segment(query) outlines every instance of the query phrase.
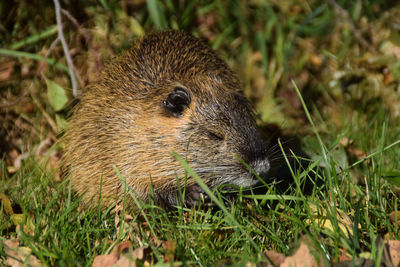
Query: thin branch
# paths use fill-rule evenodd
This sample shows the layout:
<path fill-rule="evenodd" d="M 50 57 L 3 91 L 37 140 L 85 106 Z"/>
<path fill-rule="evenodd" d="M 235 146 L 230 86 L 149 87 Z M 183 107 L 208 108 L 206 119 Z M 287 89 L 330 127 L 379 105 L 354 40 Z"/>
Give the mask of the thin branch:
<path fill-rule="evenodd" d="M 45 55 L 44 58 L 47 59 L 47 58 L 50 54 L 54 48 L 60 41 L 60 37 L 58 35 L 57 37 L 53 42 L 48 50 Z M 77 79 L 81 87 L 85 86 L 84 85 L 83 81 L 78 72 L 78 71 L 75 66 L 73 66 L 75 75 L 76 75 L 76 79 Z M 43 66 L 40 66 L 39 69 L 39 73 L 42 70 Z"/>
<path fill-rule="evenodd" d="M 70 75 L 72 86 L 74 99 L 75 98 L 77 97 L 77 92 L 78 88 L 76 79 L 74 73 L 74 68 L 72 59 L 69 53 L 69 52 L 65 38 L 63 32 L 61 18 L 61 11 L 60 4 L 58 0 L 54 0 L 55 10 L 58 29 L 58 34 L 60 38 L 63 48 L 65 56 L 67 60 Z"/>
<path fill-rule="evenodd" d="M 61 7 L 61 12 L 73 23 L 78 30 L 80 34 L 82 34 L 85 39 L 85 40 L 88 44 L 90 41 L 90 37 L 87 32 L 85 28 L 83 28 L 73 16 L 66 10 L 62 8 Z M 78 83 L 79 81 L 81 87 L 85 86 L 84 85 L 83 81 L 77 69 L 75 68 L 74 67 L 76 78 L 78 79 Z"/>
<path fill-rule="evenodd" d="M 45 55 L 44 58 L 45 61 L 47 59 L 54 48 L 60 41 L 60 37 L 58 35 L 57 37 L 52 43 Z M 42 64 L 39 64 L 39 67 L 37 73 L 40 73 L 44 67 L 46 65 Z"/>
<path fill-rule="evenodd" d="M 90 37 L 86 29 L 80 25 L 76 19 L 66 10 L 62 8 L 61 11 L 75 26 L 82 35 L 83 35 L 87 42 L 91 41 L 90 40 Z"/>
<path fill-rule="evenodd" d="M 78 22 L 68 11 L 63 8 L 61 8 L 61 12 L 74 24 L 77 28 L 81 28 Z"/>
<path fill-rule="evenodd" d="M 60 41 L 60 37 L 58 35 L 57 37 L 52 43 L 49 48 L 44 57 L 47 58 L 48 58 L 48 57 L 54 48 Z"/>

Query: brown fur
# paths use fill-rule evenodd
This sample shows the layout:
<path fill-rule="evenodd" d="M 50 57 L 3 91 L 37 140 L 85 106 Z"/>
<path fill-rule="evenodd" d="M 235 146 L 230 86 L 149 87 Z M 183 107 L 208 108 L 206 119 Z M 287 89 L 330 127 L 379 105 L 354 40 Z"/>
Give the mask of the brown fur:
<path fill-rule="evenodd" d="M 128 187 L 137 196 L 145 201 L 149 201 L 151 181 L 153 183 L 156 200 L 170 205 L 176 203 L 177 176 L 183 185 L 184 170 L 171 153 L 175 152 L 187 159 L 190 165 L 211 188 L 223 184 L 233 184 L 247 187 L 255 183 L 251 174 L 235 157 L 235 154 L 247 162 L 258 172 L 266 172 L 269 168 L 265 145 L 257 133 L 248 103 L 240 91 L 238 79 L 225 63 L 203 42 L 186 33 L 173 31 L 165 31 L 150 35 L 134 44 L 133 48 L 114 59 L 105 67 L 102 76 L 86 89 L 70 120 L 70 127 L 65 136 L 66 147 L 64 158 L 65 169 L 72 175 L 72 188 L 79 194 L 84 194 L 83 200 L 90 205 L 97 205 L 102 179 L 102 207 L 105 208 L 122 200 L 125 189 L 124 183 L 119 179 L 113 168 L 114 164 L 126 180 Z M 173 114 L 162 104 L 177 86 L 186 89 L 190 94 L 191 102 L 180 114 Z M 197 201 L 198 191 L 194 181 L 189 177 L 187 184 L 188 194 L 187 205 Z"/>

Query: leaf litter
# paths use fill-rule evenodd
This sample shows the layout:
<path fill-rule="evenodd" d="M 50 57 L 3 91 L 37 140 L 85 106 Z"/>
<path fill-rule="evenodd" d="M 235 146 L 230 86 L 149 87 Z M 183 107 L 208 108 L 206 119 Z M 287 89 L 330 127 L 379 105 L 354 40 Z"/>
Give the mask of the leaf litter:
<path fill-rule="evenodd" d="M 380 99 L 393 120 L 399 116 L 400 99 L 398 94 L 400 77 L 399 53 L 400 47 L 393 39 L 395 24 L 398 18 L 395 10 L 389 10 L 377 21 L 360 20 L 361 30 L 377 48 L 378 55 L 368 53 L 358 56 L 359 46 L 352 47 L 346 61 L 330 57 L 327 52 L 337 55 L 340 49 L 338 41 L 340 34 L 348 26 L 338 23 L 331 36 L 318 39 L 305 38 L 299 39 L 297 44 L 305 55 L 293 54 L 293 61 L 305 65 L 297 67 L 304 70 L 298 73 L 287 75 L 271 61 L 268 67 L 273 79 L 265 79 L 262 55 L 257 51 L 251 52 L 246 65 L 253 66 L 248 73 L 247 93 L 255 102 L 263 121 L 272 117 L 279 123 L 297 122 L 297 127 L 306 129 L 307 120 L 302 115 L 302 108 L 297 98 L 293 96 L 290 80 L 295 79 L 303 93 L 310 95 L 310 99 L 316 103 L 323 116 L 333 122 L 338 129 L 347 123 L 341 116 L 343 109 L 349 109 L 349 113 L 357 113 L 375 109 L 373 99 Z M 28 155 L 26 151 L 33 151 L 31 143 L 36 145 L 38 159 L 48 156 L 55 161 L 50 163 L 49 170 L 58 168 L 60 156 L 50 151 L 50 146 L 55 138 L 50 136 L 48 128 L 49 120 L 41 118 L 37 127 L 35 117 L 46 111 L 55 123 L 55 130 L 65 129 L 63 109 L 66 105 L 65 94 L 69 82 L 48 77 L 60 87 L 46 99 L 42 94 L 45 81 L 40 79 L 33 82 L 37 77 L 35 71 L 37 65 L 32 59 L 22 62 L 6 57 L 1 59 L 0 68 L 0 86 L 10 85 L 20 78 L 26 82 L 15 86 L 16 91 L 1 90 L 0 119 L 3 123 L 0 130 L 0 138 L 6 140 L 6 145 L 0 145 L 1 152 L 5 154 L 8 176 L 17 172 Z M 77 25 L 86 35 L 79 31 L 75 37 L 86 41 L 76 42 L 74 54 L 85 84 L 95 79 L 100 73 L 105 60 L 116 53 L 115 46 L 126 46 L 126 35 L 134 30 L 136 36 L 142 35 L 144 31 L 138 22 L 124 13 L 117 14 L 115 29 L 110 29 L 111 19 L 108 13 L 98 8 L 84 10 L 90 16 L 98 15 L 97 20 L 88 26 Z M 143 260 L 143 252 L 146 248 L 132 249 L 132 243 L 122 243 L 116 245 L 112 253 L 105 255 L 111 261 L 125 260 L 125 264 L 132 264 L 137 260 Z M 273 251 L 269 252 L 270 256 L 275 253 L 280 264 L 309 262 L 312 266 L 315 262 L 308 257 L 313 255 L 305 242 L 301 243 L 298 252 L 288 257 Z M 208 13 L 197 18 L 201 34 L 209 40 L 215 40 L 218 36 L 211 27 L 218 22 L 218 14 Z M 0 198 L 6 216 L 15 216 L 13 221 L 15 225 L 23 225 L 30 220 L 19 214 L 11 214 L 10 199 L 3 193 Z M 367 153 L 351 140 L 347 140 L 343 146 L 349 158 L 363 159 Z M 35 259 L 27 247 L 19 246 L 19 242 L 14 240 L 7 243 L 7 249 L 16 249 L 15 257 L 23 261 L 30 258 Z M 398 240 L 386 240 L 385 246 L 395 267 L 398 265 Z M 176 244 L 173 240 L 164 241 L 152 240 L 159 246 L 164 246 L 168 252 L 165 257 L 166 261 L 173 261 Z M 314 221 L 321 225 L 326 230 L 333 231 L 331 222 L 325 219 L 325 213 L 315 213 Z M 26 81 L 32 81 L 34 94 L 44 109 L 40 110 L 33 102 L 27 90 Z M 340 227 L 345 234 L 351 224 L 348 214 L 339 214 Z M 318 91 L 314 85 L 321 81 L 333 93 L 329 95 Z M 293 13 L 304 12 L 304 8 L 298 5 L 290 6 L 286 0 L 286 5 L 282 5 L 282 10 L 289 7 Z M 133 228 L 131 215 L 124 215 L 124 223 Z M 397 226 L 396 211 L 391 211 L 390 216 L 391 223 Z M 273 93 L 263 99 L 263 90 L 267 86 Z M 119 233 L 120 216 L 115 216 L 115 227 Z M 43 63 L 37 63 L 46 67 L 43 71 L 48 72 L 50 65 Z M 359 110 L 360 102 L 365 103 L 364 110 Z M 343 161 L 347 164 L 350 160 L 344 155 Z M 362 121 L 368 124 L 368 117 L 364 116 Z M 139 233 L 132 232 L 131 237 Z M 55 54 L 59 51 L 53 50 Z"/>

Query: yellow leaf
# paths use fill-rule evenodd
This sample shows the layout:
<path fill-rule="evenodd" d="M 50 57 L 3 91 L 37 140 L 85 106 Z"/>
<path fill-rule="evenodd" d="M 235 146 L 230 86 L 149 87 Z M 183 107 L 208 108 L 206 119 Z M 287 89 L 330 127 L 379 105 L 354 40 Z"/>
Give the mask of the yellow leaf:
<path fill-rule="evenodd" d="M 310 208 L 313 213 L 313 220 L 315 224 L 319 225 L 322 229 L 327 230 L 331 232 L 336 232 L 336 230 L 331 220 L 327 215 L 326 210 L 320 208 L 318 211 L 318 208 L 314 205 L 310 205 Z M 343 211 L 337 208 L 336 211 L 337 211 L 336 218 L 339 227 L 346 237 L 349 237 L 349 234 L 353 236 L 353 222 L 348 215 Z M 306 223 L 310 224 L 312 223 L 312 219 L 308 219 L 307 218 Z"/>
<path fill-rule="evenodd" d="M 0 192 L 0 198 L 1 204 L 3 207 L 3 209 L 8 216 L 10 216 L 14 214 L 11 203 L 10 199 L 4 194 L 1 194 Z"/>

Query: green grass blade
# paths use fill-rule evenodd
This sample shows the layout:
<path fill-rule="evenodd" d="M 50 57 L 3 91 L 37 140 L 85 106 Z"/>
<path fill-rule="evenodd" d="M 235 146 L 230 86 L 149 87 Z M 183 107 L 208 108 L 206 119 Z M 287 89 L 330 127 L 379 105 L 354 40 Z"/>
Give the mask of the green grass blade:
<path fill-rule="evenodd" d="M 322 154 L 326 164 L 329 165 L 328 162 L 328 158 L 326 152 L 327 149 L 326 148 L 322 140 L 321 136 L 320 136 L 316 127 L 312 119 L 309 111 L 301 94 L 299 89 L 298 88 L 296 83 L 292 79 L 292 83 L 301 102 L 303 108 L 306 114 L 307 118 L 310 123 L 317 138 L 320 145 Z"/>
<path fill-rule="evenodd" d="M 160 29 L 158 30 L 165 28 L 165 26 L 163 23 L 163 21 L 161 11 L 161 3 L 157 0 L 148 0 L 147 2 L 146 0 L 147 7 L 151 18 L 157 29 Z"/>
<path fill-rule="evenodd" d="M 45 39 L 54 34 L 57 33 L 57 25 L 53 25 L 51 26 L 45 30 L 39 33 L 28 37 L 23 40 L 20 41 L 11 45 L 10 48 L 12 50 L 17 50 L 21 48 L 26 45 L 35 43 L 43 39 Z"/>
<path fill-rule="evenodd" d="M 35 60 L 40 61 L 44 61 L 48 64 L 60 69 L 68 73 L 69 73 L 69 70 L 67 66 L 63 64 L 56 62 L 54 59 L 50 58 L 46 58 L 42 56 L 35 54 L 21 51 L 17 51 L 5 49 L 1 49 L 0 47 L 0 55 L 11 56 L 19 58 L 19 57 L 32 59 Z"/>
<path fill-rule="evenodd" d="M 244 235 L 254 248 L 258 251 L 260 251 L 260 249 L 258 245 L 252 239 L 244 228 L 234 217 L 227 209 L 225 205 L 221 202 L 204 182 L 191 168 L 187 162 L 180 156 L 176 153 L 173 153 L 175 157 L 188 173 L 196 182 L 206 193 L 211 199 L 223 212 L 232 225 L 234 225 L 236 228 L 238 230 Z"/>

